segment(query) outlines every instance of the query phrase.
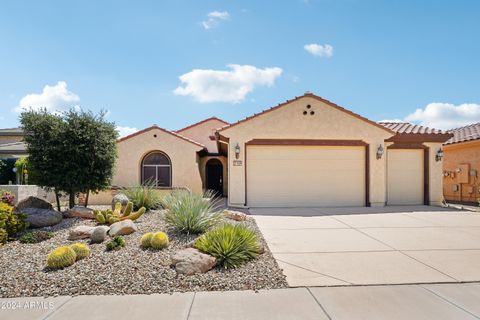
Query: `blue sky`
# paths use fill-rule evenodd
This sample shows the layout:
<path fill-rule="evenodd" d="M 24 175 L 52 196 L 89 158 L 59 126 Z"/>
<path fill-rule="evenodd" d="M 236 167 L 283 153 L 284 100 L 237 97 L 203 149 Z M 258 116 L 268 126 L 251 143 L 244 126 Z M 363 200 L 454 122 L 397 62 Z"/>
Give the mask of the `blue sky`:
<path fill-rule="evenodd" d="M 480 121 L 480 1 L 358 1 L 354 0 L 215 1 L 2 1 L 0 7 L 0 128 L 17 126 L 20 107 L 44 105 L 52 110 L 77 106 L 96 111 L 104 108 L 109 111 L 108 118 L 120 126 L 140 129 L 155 124 L 173 130 L 214 115 L 229 121 L 234 121 L 310 91 L 375 121 L 386 119 L 405 120 L 446 128 Z"/>

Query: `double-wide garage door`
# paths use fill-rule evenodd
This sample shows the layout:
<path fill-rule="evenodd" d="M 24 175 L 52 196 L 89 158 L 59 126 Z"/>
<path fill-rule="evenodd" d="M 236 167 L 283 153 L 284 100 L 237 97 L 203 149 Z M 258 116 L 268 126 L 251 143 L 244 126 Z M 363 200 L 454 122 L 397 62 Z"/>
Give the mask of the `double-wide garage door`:
<path fill-rule="evenodd" d="M 247 205 L 253 207 L 294 207 L 365 206 L 366 193 L 365 180 L 365 146 L 352 147 L 332 146 L 264 146 L 248 145 L 247 150 Z"/>

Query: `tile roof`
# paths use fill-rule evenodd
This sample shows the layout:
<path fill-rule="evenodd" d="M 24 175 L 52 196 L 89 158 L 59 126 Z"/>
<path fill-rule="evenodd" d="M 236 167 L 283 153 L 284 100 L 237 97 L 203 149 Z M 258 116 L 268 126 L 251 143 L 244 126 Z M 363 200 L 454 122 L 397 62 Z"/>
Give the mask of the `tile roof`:
<path fill-rule="evenodd" d="M 181 129 L 177 130 L 176 130 L 173 132 L 179 133 L 186 130 L 191 128 L 202 124 L 208 121 L 212 120 L 216 120 L 223 123 L 224 125 L 228 125 L 229 123 L 217 117 L 213 116 L 213 117 L 208 118 L 192 124 L 185 127 Z"/>
<path fill-rule="evenodd" d="M 314 94 L 309 92 L 307 92 L 301 96 L 296 97 L 293 99 L 287 100 L 284 102 L 255 114 L 233 123 L 226 125 L 223 127 L 218 129 L 217 132 L 220 132 L 229 128 L 237 125 L 268 112 L 275 110 L 284 106 L 292 102 L 300 99 L 305 97 L 309 97 L 315 99 L 324 103 L 338 110 L 346 113 L 370 124 L 380 128 L 391 133 L 395 133 L 393 131 L 386 127 L 382 125 L 368 119 L 338 105 L 332 102 Z"/>
<path fill-rule="evenodd" d="M 20 154 L 26 154 L 27 152 L 27 147 L 25 143 L 23 142 L 13 142 L 15 143 L 0 144 L 0 154 L 13 154 L 11 153 Z"/>
<path fill-rule="evenodd" d="M 204 145 L 197 142 L 184 136 L 177 133 L 160 127 L 156 125 L 152 126 L 136 132 L 132 134 L 128 135 L 117 140 L 117 142 L 121 142 L 143 133 L 147 132 L 154 129 L 158 129 L 164 132 L 172 135 L 191 143 L 203 148 L 206 149 Z"/>
<path fill-rule="evenodd" d="M 404 134 L 444 134 L 447 132 L 433 128 L 427 127 L 422 126 L 404 122 L 379 122 L 379 124 L 395 132 L 395 133 Z"/>
<path fill-rule="evenodd" d="M 451 144 L 458 143 L 480 139 L 480 122 L 476 123 L 462 127 L 449 130 L 449 132 L 453 134 L 453 137 L 448 140 L 445 144 Z"/>

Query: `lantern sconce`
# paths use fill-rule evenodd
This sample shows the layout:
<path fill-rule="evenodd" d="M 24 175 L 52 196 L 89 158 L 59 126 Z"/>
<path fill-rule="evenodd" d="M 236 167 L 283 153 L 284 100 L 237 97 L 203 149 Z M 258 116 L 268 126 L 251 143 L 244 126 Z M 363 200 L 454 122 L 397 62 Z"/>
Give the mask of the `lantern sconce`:
<path fill-rule="evenodd" d="M 382 145 L 380 144 L 378 148 L 377 147 L 376 156 L 377 159 L 381 159 L 384 153 L 384 149 Z"/>
<path fill-rule="evenodd" d="M 240 154 L 240 147 L 238 143 L 237 143 L 235 147 L 235 155 L 236 159 L 238 159 Z"/>
<path fill-rule="evenodd" d="M 442 149 L 440 149 L 442 148 L 438 149 L 436 155 L 435 154 L 435 159 L 437 162 L 441 161 L 444 155 L 444 153 Z"/>

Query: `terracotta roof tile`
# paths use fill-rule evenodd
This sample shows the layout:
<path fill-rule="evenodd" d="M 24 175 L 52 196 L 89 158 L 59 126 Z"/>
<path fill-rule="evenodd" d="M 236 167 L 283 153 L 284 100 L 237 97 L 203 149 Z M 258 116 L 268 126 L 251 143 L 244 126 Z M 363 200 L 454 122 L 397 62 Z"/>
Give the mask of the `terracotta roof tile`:
<path fill-rule="evenodd" d="M 379 122 L 379 124 L 395 132 L 395 133 L 404 134 L 445 134 L 446 132 L 438 129 L 427 127 L 422 126 L 404 122 Z"/>
<path fill-rule="evenodd" d="M 449 133 L 453 133 L 453 137 L 448 140 L 445 144 L 451 144 L 458 143 L 480 139 L 480 122 L 476 123 L 462 127 L 449 130 Z"/>
<path fill-rule="evenodd" d="M 228 125 L 229 123 L 217 117 L 213 116 L 213 117 L 208 118 L 192 124 L 185 127 L 181 129 L 177 130 L 176 130 L 173 132 L 179 133 L 186 130 L 204 123 L 211 120 L 216 120 L 220 122 L 224 123 L 224 125 Z"/>
<path fill-rule="evenodd" d="M 134 133 L 126 136 L 117 140 L 117 142 L 121 142 L 143 133 L 147 132 L 154 129 L 158 129 L 164 132 L 172 135 L 191 143 L 201 147 L 205 149 L 207 149 L 204 145 L 197 142 L 180 134 L 168 130 L 155 125 L 152 126 L 144 129 Z"/>

